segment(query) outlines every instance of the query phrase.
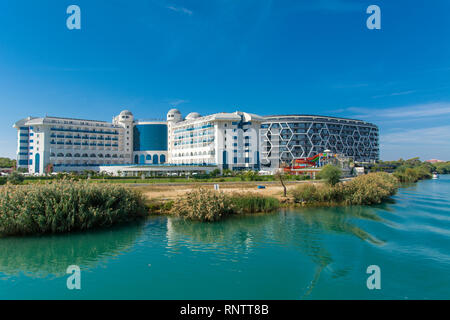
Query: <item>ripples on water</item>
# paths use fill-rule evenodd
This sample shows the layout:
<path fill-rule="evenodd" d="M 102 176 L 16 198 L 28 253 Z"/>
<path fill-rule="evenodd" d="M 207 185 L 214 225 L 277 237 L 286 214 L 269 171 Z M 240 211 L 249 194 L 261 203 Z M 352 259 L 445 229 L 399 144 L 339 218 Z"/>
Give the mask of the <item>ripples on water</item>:
<path fill-rule="evenodd" d="M 0 298 L 68 298 L 207 299 L 302 299 L 380 299 L 429 298 L 450 299 L 450 202 L 450 178 L 443 175 L 440 180 L 429 180 L 401 189 L 392 201 L 375 207 L 350 207 L 285 210 L 272 214 L 237 217 L 217 223 L 196 223 L 163 217 L 154 217 L 144 223 L 103 231 L 60 236 L 0 239 Z M 82 267 L 82 290 L 77 292 L 67 290 L 65 269 L 73 263 Z M 373 264 L 380 265 L 382 276 L 382 290 L 371 291 L 366 288 L 366 267 Z"/>

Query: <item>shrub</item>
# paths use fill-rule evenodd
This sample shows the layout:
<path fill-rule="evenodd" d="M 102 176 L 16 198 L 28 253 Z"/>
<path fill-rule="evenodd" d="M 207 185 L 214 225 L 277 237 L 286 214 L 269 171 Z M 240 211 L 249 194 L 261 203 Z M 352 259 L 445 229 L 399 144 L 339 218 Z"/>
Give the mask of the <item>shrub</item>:
<path fill-rule="evenodd" d="M 446 161 L 448 162 L 437 163 L 433 164 L 433 170 L 437 171 L 440 174 L 449 174 L 450 172 L 450 161 Z"/>
<path fill-rule="evenodd" d="M 127 222 L 139 219 L 146 215 L 146 209 L 143 198 L 139 192 L 119 186 L 111 185 L 102 185 L 68 181 L 63 181 L 40 185 L 13 186 L 9 185 L 0 190 L 0 235 L 6 236 L 11 235 L 23 235 L 70 232 L 110 226 L 115 224 Z"/>
<path fill-rule="evenodd" d="M 317 187 L 313 184 L 308 184 L 303 184 L 299 186 L 291 192 L 295 202 L 301 203 L 306 202 L 308 203 L 311 202 L 318 200 L 318 198 Z"/>
<path fill-rule="evenodd" d="M 259 212 L 270 212 L 276 210 L 280 206 L 278 199 L 271 197 L 267 197 L 255 194 L 250 193 L 242 194 L 235 193 L 230 196 L 231 208 L 234 214 L 256 213 Z"/>
<path fill-rule="evenodd" d="M 238 193 L 227 195 L 222 192 L 218 192 L 213 190 L 199 189 L 187 193 L 184 197 L 177 200 L 171 206 L 171 213 L 175 215 L 186 219 L 211 222 L 219 220 L 225 216 L 233 214 L 240 214 L 262 212 L 269 212 L 275 210 L 279 207 L 279 201 L 275 198 L 252 194 L 238 194 Z"/>
<path fill-rule="evenodd" d="M 20 173 L 16 171 L 13 171 L 12 173 L 8 175 L 7 181 L 11 184 L 16 185 L 22 184 L 24 180 L 24 176 Z"/>
<path fill-rule="evenodd" d="M 338 183 L 339 183 L 342 175 L 342 173 L 341 169 L 337 167 L 330 164 L 324 166 L 321 170 L 319 174 L 319 178 L 324 180 L 329 184 L 333 186 Z"/>
<path fill-rule="evenodd" d="M 328 184 L 317 186 L 311 184 L 301 185 L 291 192 L 294 202 L 312 204 L 336 204 L 359 205 L 368 205 L 380 203 L 396 193 L 398 186 L 398 182 L 395 177 L 387 173 L 381 172 L 377 172 L 357 177 L 350 181 L 345 183 L 340 183 L 333 186 Z"/>
<path fill-rule="evenodd" d="M 220 175 L 221 173 L 220 169 L 213 169 L 215 170 L 211 171 L 209 175 L 211 176 L 209 177 L 216 177 Z"/>
<path fill-rule="evenodd" d="M 396 193 L 398 186 L 398 182 L 396 178 L 388 173 L 380 172 L 360 176 L 345 184 L 343 190 L 346 203 L 354 205 L 368 205 L 380 203 Z"/>
<path fill-rule="evenodd" d="M 231 204 L 228 198 L 221 192 L 217 192 L 213 190 L 199 189 L 187 193 L 185 197 L 175 201 L 172 207 L 171 212 L 177 216 L 183 217 L 190 220 L 211 221 L 216 221 L 229 212 L 231 208 Z"/>
<path fill-rule="evenodd" d="M 394 175 L 400 182 L 409 183 L 413 183 L 423 179 L 427 179 L 431 178 L 434 167 L 429 164 L 422 163 L 422 165 L 414 167 L 408 167 L 407 165 L 403 165 L 397 168 L 395 172 L 394 171 Z"/>
<path fill-rule="evenodd" d="M 0 176 L 0 185 L 2 185 L 6 184 L 7 180 L 7 178 L 5 177 Z"/>

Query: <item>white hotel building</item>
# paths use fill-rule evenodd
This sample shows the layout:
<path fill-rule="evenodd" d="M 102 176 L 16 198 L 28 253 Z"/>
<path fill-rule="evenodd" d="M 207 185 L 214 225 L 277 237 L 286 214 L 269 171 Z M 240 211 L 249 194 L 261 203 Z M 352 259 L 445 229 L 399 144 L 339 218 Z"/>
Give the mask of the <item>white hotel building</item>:
<path fill-rule="evenodd" d="M 166 143 L 162 143 L 160 150 L 145 150 L 140 148 L 139 139 L 140 128 L 153 127 L 162 128 L 166 138 L 166 125 L 164 121 L 143 122 L 135 121 L 131 111 L 124 110 L 109 123 L 102 121 L 52 117 L 35 118 L 31 117 L 18 121 L 14 125 L 18 132 L 17 167 L 27 169 L 30 174 L 44 174 L 49 164 L 53 167 L 53 172 L 60 172 L 92 170 L 99 171 L 102 165 L 119 165 L 132 164 L 137 159 L 144 159 L 143 163 L 151 163 L 147 160 L 150 156 L 153 163 L 159 163 L 167 158 L 167 152 Z M 158 158 L 153 162 L 153 156 Z"/>
<path fill-rule="evenodd" d="M 208 172 L 215 169 L 248 170 L 272 170 L 278 168 L 280 163 L 301 157 L 309 157 L 328 149 L 352 158 L 356 161 L 373 161 L 379 158 L 378 139 L 378 126 L 359 120 L 318 116 L 292 115 L 267 116 L 263 117 L 245 112 L 219 113 L 203 116 L 195 112 L 190 113 L 184 118 L 176 108 L 167 113 L 167 121 L 137 121 L 129 110 L 124 110 L 110 122 L 52 117 L 35 118 L 29 117 L 14 124 L 18 132 L 17 166 L 27 170 L 32 174 L 44 174 L 51 165 L 54 172 L 94 170 L 118 174 L 129 174 L 183 172 Z"/>
<path fill-rule="evenodd" d="M 168 145 L 169 163 L 179 165 L 215 165 L 222 169 L 240 170 L 249 169 L 259 169 L 259 131 L 263 118 L 259 116 L 243 112 L 225 113 L 219 113 L 206 116 L 202 116 L 195 112 L 188 114 L 184 120 L 178 109 L 171 109 L 167 115 L 168 131 Z"/>

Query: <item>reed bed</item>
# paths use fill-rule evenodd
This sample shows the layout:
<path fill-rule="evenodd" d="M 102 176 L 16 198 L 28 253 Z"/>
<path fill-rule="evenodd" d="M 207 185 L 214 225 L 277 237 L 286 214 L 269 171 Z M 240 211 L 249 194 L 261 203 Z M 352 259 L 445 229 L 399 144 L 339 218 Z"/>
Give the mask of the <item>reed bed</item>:
<path fill-rule="evenodd" d="M 251 213 L 268 212 L 276 210 L 279 206 L 279 201 L 275 198 L 247 193 L 242 193 L 226 194 L 212 190 L 200 188 L 187 193 L 184 197 L 176 200 L 171 208 L 170 213 L 176 216 L 182 217 L 188 220 L 194 220 L 210 222 L 217 221 L 229 215 Z"/>
<path fill-rule="evenodd" d="M 298 203 L 316 205 L 368 205 L 379 204 L 395 194 L 398 189 L 399 185 L 397 178 L 390 174 L 381 172 L 360 176 L 348 182 L 337 184 L 333 186 L 329 185 L 318 185 L 312 184 L 302 185 L 291 191 L 294 202 Z"/>
<path fill-rule="evenodd" d="M 108 227 L 116 224 L 134 221 L 147 216 L 147 210 L 144 199 L 140 193 L 120 186 L 104 184 L 92 184 L 84 182 L 64 181 L 37 185 L 24 185 L 16 186 L 8 184 L 0 189 L 0 236 L 27 235 L 61 233 Z"/>

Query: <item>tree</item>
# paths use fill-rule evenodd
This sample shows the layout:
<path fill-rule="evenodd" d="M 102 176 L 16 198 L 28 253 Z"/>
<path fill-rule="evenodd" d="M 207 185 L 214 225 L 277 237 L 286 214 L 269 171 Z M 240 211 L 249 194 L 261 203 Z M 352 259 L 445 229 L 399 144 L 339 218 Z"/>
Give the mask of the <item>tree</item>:
<path fill-rule="evenodd" d="M 248 171 L 247 171 L 243 173 L 245 181 L 253 181 L 257 180 L 258 173 L 254 171 L 250 170 Z"/>
<path fill-rule="evenodd" d="M 212 177 L 216 177 L 220 175 L 220 169 L 214 169 L 211 173 L 210 171 L 210 176 Z"/>
<path fill-rule="evenodd" d="M 229 169 L 224 169 L 223 172 L 223 176 L 231 176 L 233 175 L 233 171 Z"/>
<path fill-rule="evenodd" d="M 284 177 L 284 173 L 283 169 L 280 169 L 276 171 L 275 175 L 274 175 L 276 179 L 279 179 L 283 187 L 284 195 L 284 197 L 287 197 L 287 189 L 284 183 L 283 179 Z"/>
<path fill-rule="evenodd" d="M 11 159 L 7 158 L 0 158 L 0 168 L 15 168 L 16 166 L 16 160 Z"/>
<path fill-rule="evenodd" d="M 319 174 L 319 177 L 324 180 L 329 184 L 333 186 L 340 182 L 341 177 L 342 173 L 341 169 L 333 165 L 329 164 L 323 167 Z"/>

